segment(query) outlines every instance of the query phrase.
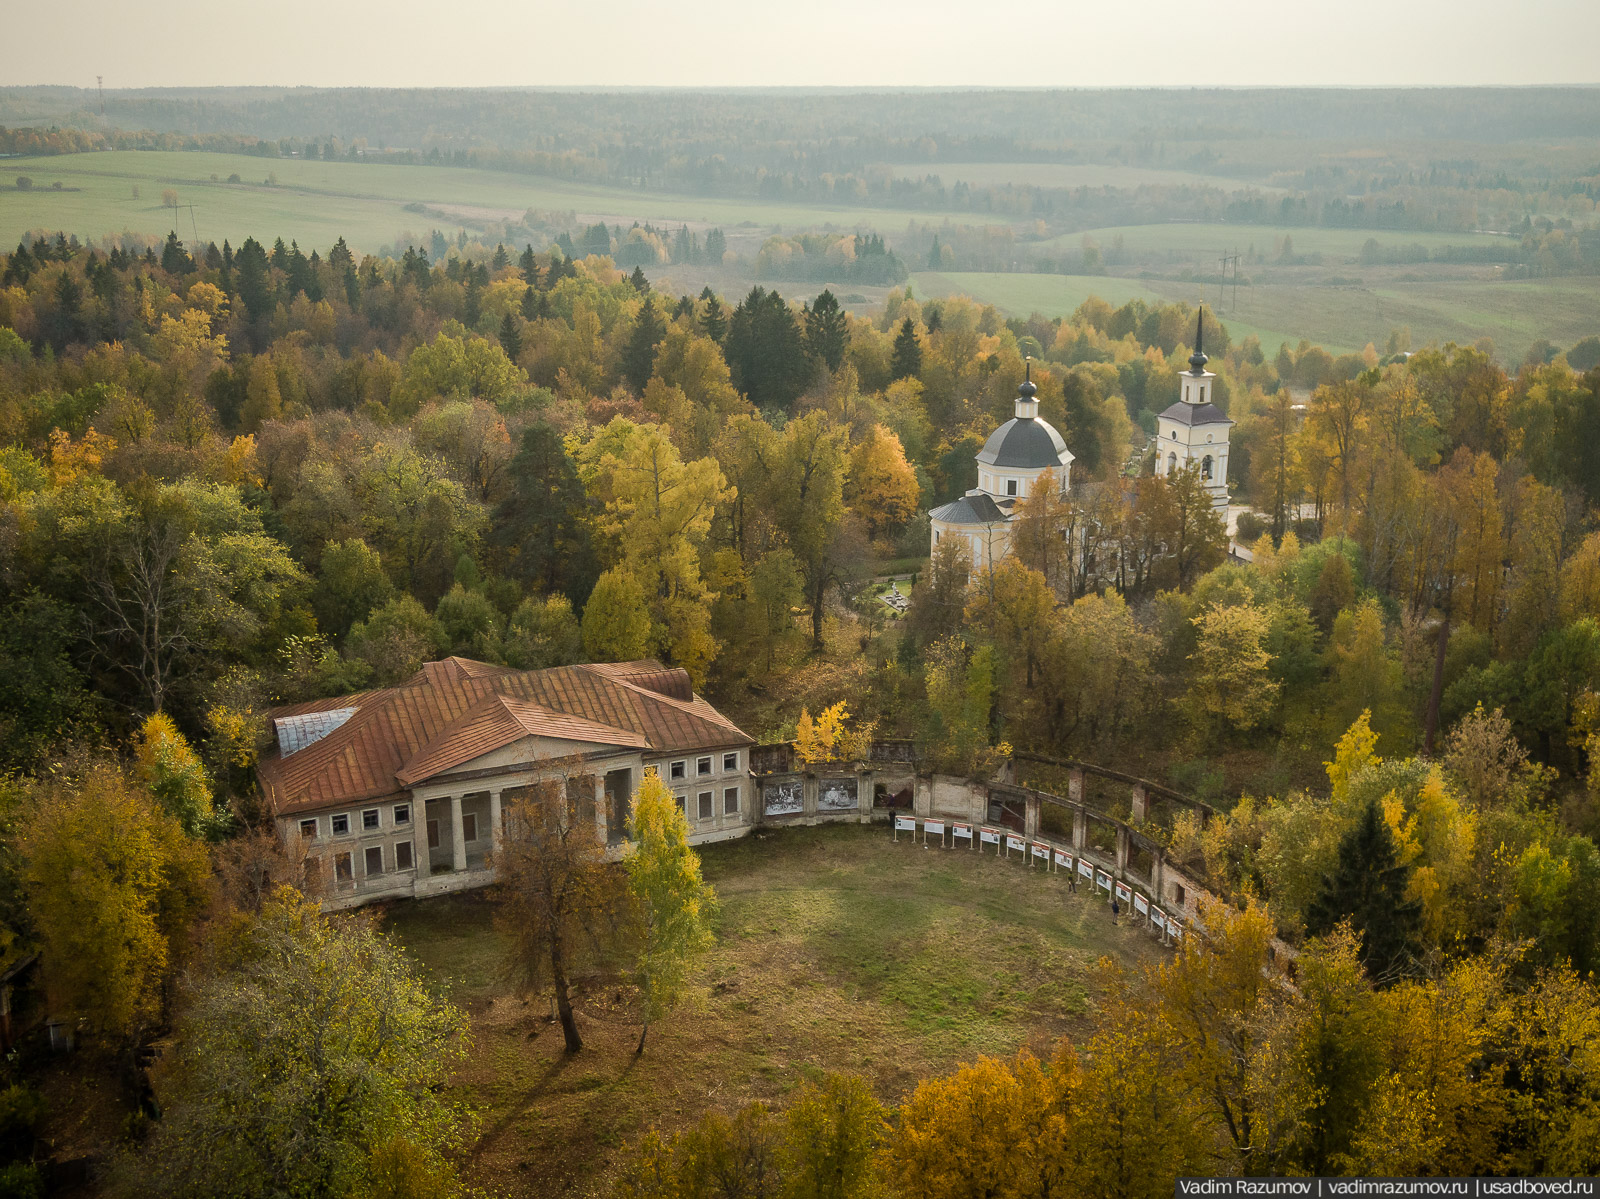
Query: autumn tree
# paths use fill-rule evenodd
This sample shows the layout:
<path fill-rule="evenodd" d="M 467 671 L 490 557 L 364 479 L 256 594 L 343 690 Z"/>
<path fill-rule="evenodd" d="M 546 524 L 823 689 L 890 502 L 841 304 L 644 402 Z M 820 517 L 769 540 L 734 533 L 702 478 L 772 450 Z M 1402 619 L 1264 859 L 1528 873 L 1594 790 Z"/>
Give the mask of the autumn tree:
<path fill-rule="evenodd" d="M 81 1019 L 94 1033 L 113 1043 L 131 1040 L 160 1022 L 164 981 L 184 950 L 188 930 L 203 906 L 210 869 L 205 849 L 186 835 L 179 822 L 111 764 L 93 763 L 75 777 L 57 779 L 36 789 L 19 827 L 23 885 L 40 942 L 45 986 L 56 1011 Z"/>
<path fill-rule="evenodd" d="M 996 695 L 995 656 L 992 646 L 968 647 L 959 637 L 949 637 L 931 646 L 926 654 L 925 683 L 928 699 L 927 743 L 948 768 L 977 778 L 991 772 L 1011 751 L 1009 744 L 994 737 L 993 710 Z"/>
<path fill-rule="evenodd" d="M 874 424 L 851 451 L 845 499 L 865 526 L 870 538 L 904 526 L 917 511 L 920 491 L 915 472 L 907 461 L 899 437 L 881 424 Z"/>
<path fill-rule="evenodd" d="M 967 624 L 982 631 L 1000 651 L 1013 683 L 1019 674 L 1024 686 L 1031 690 L 1055 622 L 1056 601 L 1043 575 L 1023 564 L 1013 556 L 1008 556 L 989 572 L 979 578 L 970 591 L 965 613 Z"/>
<path fill-rule="evenodd" d="M 211 783 L 204 766 L 170 716 L 158 712 L 147 718 L 141 727 L 136 752 L 140 780 L 163 809 L 178 821 L 189 836 L 202 836 L 214 831 Z"/>
<path fill-rule="evenodd" d="M 500 902 L 499 924 L 508 942 L 508 965 L 526 988 L 540 988 L 547 982 L 552 988 L 568 1054 L 583 1048 L 571 1000 L 570 978 L 585 949 L 600 944 L 615 926 L 623 896 L 622 873 L 605 861 L 605 848 L 593 818 L 584 818 L 583 804 L 570 802 L 572 791 L 564 779 L 536 784 L 511 799 L 504 812 L 505 827 L 500 846 L 493 854 Z M 587 779 L 575 779 L 575 787 L 593 786 Z"/>
<path fill-rule="evenodd" d="M 783 534 L 805 581 L 806 599 L 811 611 L 813 647 L 821 648 L 825 598 L 844 562 L 841 528 L 845 517 L 844 490 L 849 467 L 847 430 L 837 428 L 819 411 L 787 422 L 769 460 L 766 491 L 772 517 Z"/>
<path fill-rule="evenodd" d="M 1191 668 L 1187 691 L 1182 703 L 1198 731 L 1228 728 L 1245 733 L 1263 723 L 1274 709 L 1280 687 L 1270 676 L 1271 656 L 1266 647 L 1270 624 L 1266 612 L 1252 603 L 1210 607 L 1191 620 L 1197 631 L 1196 647 L 1189 657 Z"/>
<path fill-rule="evenodd" d="M 715 656 L 716 646 L 709 633 L 711 595 L 701 574 L 699 552 L 707 538 L 718 503 L 728 498 L 725 481 L 714 457 L 685 463 L 672 443 L 656 426 L 635 426 L 619 418 L 584 449 L 583 460 L 594 481 L 591 487 L 604 495 L 604 508 L 599 523 L 616 570 L 636 580 L 651 624 L 650 642 L 667 660 L 682 664 L 699 683 Z"/>
<path fill-rule="evenodd" d="M 450 1070 L 464 1055 L 468 1036 L 465 1014 L 424 987 L 403 951 L 367 921 L 331 921 L 291 888 L 281 888 L 255 916 L 241 916 L 220 930 L 187 988 L 172 1045 L 153 1078 L 162 1114 L 146 1144 L 123 1159 L 119 1173 L 134 1195 L 212 1196 L 225 1178 L 229 1194 L 243 1196 L 362 1194 L 403 1196 L 458 1195 L 463 1191 L 450 1157 L 465 1144 L 469 1123 L 445 1089 Z"/>
<path fill-rule="evenodd" d="M 629 831 L 635 849 L 626 862 L 629 885 L 636 911 L 638 935 L 635 969 L 642 997 L 642 1030 L 636 1053 L 642 1053 L 650 1026 L 661 1019 L 682 1000 L 688 985 L 688 973 L 697 955 L 712 944 L 715 894 L 702 878 L 698 853 L 689 847 L 687 819 L 656 771 L 647 769 L 635 798 Z"/>
<path fill-rule="evenodd" d="M 590 660 L 600 662 L 638 660 L 649 653 L 651 626 L 643 589 L 633 575 L 618 567 L 600 576 L 585 606 L 582 627 L 583 650 Z"/>

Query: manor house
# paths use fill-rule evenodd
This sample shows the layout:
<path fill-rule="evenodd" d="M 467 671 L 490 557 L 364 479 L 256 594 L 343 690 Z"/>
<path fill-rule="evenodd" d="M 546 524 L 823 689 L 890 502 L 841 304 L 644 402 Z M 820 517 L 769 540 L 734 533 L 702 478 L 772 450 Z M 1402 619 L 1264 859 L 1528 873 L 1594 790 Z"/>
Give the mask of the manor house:
<path fill-rule="evenodd" d="M 687 672 L 651 660 L 522 671 L 454 657 L 428 664 L 397 686 L 279 708 L 271 713 L 277 744 L 260 764 L 259 782 L 285 843 L 304 858 L 307 876 L 331 908 L 354 906 L 376 899 L 426 895 L 486 885 L 494 880 L 490 855 L 500 839 L 505 806 L 518 796 L 552 781 L 565 788 L 571 812 L 594 822 L 600 839 L 621 854 L 633 797 L 645 769 L 656 768 L 685 812 L 694 844 L 736 837 L 755 821 L 748 750 L 754 741 L 693 691 Z"/>
<path fill-rule="evenodd" d="M 1018 504 L 1050 481 L 1065 494 L 1070 486 L 1070 470 L 1074 457 L 1058 430 L 1038 416 L 1037 389 L 1029 376 L 1019 388 L 1014 417 L 995 430 L 977 455 L 978 485 L 959 498 L 930 511 L 931 551 L 951 536 L 963 540 L 975 574 L 990 570 L 1011 552 L 1011 526 Z M 1192 468 L 1197 470 L 1219 512 L 1225 514 L 1228 498 L 1226 483 L 1228 432 L 1233 423 L 1212 401 L 1215 374 L 1205 369 L 1208 359 L 1201 346 L 1201 318 L 1197 316 L 1196 342 L 1189 370 L 1179 375 L 1180 398 L 1159 415 L 1157 423 L 1155 474 L 1163 477 Z"/>

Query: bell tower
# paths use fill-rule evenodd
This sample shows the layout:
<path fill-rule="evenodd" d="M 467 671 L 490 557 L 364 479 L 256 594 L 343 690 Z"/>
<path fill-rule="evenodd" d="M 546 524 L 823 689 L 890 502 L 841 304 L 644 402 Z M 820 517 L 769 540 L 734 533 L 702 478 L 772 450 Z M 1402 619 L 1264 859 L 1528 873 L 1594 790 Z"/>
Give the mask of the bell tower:
<path fill-rule="evenodd" d="M 1179 399 L 1158 417 L 1155 474 L 1165 477 L 1187 469 L 1197 470 L 1217 510 L 1225 513 L 1228 502 L 1227 471 L 1229 431 L 1233 423 L 1213 402 L 1215 374 L 1206 369 L 1208 358 L 1203 349 L 1203 306 L 1198 314 L 1194 350 L 1189 359 L 1189 370 L 1179 375 Z"/>

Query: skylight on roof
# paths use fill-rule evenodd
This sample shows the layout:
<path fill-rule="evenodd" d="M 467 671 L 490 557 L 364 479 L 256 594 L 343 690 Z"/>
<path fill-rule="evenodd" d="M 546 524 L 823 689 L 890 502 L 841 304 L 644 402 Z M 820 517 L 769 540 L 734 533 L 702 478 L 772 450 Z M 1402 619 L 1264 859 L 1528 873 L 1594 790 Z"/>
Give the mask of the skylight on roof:
<path fill-rule="evenodd" d="M 321 740 L 339 728 L 353 716 L 357 709 L 353 707 L 274 719 L 281 755 L 287 757 Z"/>

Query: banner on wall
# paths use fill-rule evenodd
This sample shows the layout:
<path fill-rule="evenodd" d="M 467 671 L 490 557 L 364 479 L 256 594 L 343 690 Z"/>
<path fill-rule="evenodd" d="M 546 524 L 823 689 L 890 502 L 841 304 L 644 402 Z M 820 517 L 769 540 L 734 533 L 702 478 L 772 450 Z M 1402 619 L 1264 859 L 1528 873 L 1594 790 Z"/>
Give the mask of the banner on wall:
<path fill-rule="evenodd" d="M 1138 893 L 1134 893 L 1133 899 L 1133 903 L 1135 911 L 1141 914 L 1148 914 L 1150 907 L 1149 902 L 1143 894 Z"/>
<path fill-rule="evenodd" d="M 1077 862 L 1077 870 L 1080 876 L 1092 881 L 1094 873 L 1092 865 L 1085 859 L 1079 858 Z"/>
<path fill-rule="evenodd" d="M 895 825 L 896 831 L 903 831 L 916 832 L 916 821 L 914 816 L 897 815 L 895 818 Z"/>
<path fill-rule="evenodd" d="M 1112 881 L 1111 877 L 1103 872 L 1096 872 L 1096 886 L 1109 892 L 1112 890 Z"/>
<path fill-rule="evenodd" d="M 1027 847 L 1026 841 L 1011 834 L 1007 834 L 1006 841 L 1006 848 L 1008 852 L 1012 850 L 1021 851 L 1025 851 Z"/>
<path fill-rule="evenodd" d="M 958 839 L 972 840 L 973 834 L 971 825 L 957 822 L 952 822 L 952 837 Z"/>
<path fill-rule="evenodd" d="M 1071 871 L 1073 865 L 1073 860 L 1071 855 L 1058 849 L 1054 853 L 1054 860 L 1056 867 Z"/>
<path fill-rule="evenodd" d="M 1115 895 L 1119 903 L 1126 904 L 1130 901 L 1132 894 L 1131 890 L 1126 884 L 1119 881 L 1115 885 Z"/>
<path fill-rule="evenodd" d="M 945 822 L 942 820 L 928 820 L 924 822 L 924 829 L 925 839 L 932 837 L 937 837 L 942 843 L 944 838 L 945 828 Z"/>
<path fill-rule="evenodd" d="M 986 827 L 980 828 L 980 839 L 982 844 L 990 844 L 999 845 L 1001 839 L 999 830 Z"/>

